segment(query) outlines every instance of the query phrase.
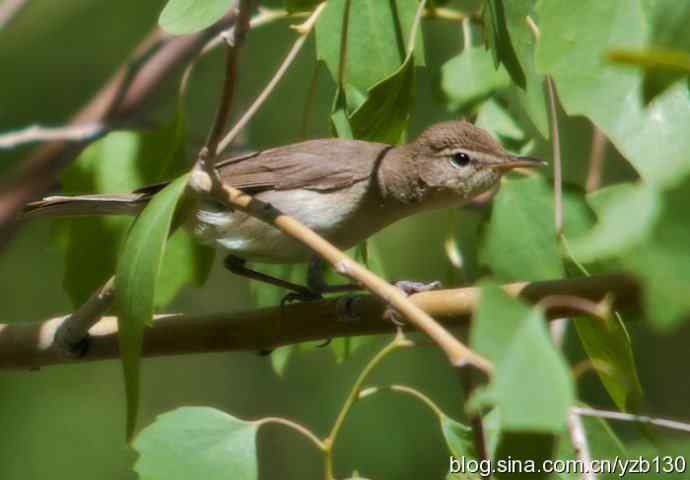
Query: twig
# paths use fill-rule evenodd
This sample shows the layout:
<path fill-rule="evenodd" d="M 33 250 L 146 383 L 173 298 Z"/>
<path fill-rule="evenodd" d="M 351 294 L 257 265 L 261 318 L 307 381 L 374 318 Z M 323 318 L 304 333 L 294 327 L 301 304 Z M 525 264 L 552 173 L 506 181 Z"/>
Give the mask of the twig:
<path fill-rule="evenodd" d="M 414 344 L 405 338 L 401 330 L 398 330 L 396 335 L 392 342 L 377 353 L 366 365 L 356 380 L 337 417 L 329 434 L 324 441 L 325 451 L 325 480 L 334 480 L 332 465 L 332 452 L 334 443 L 347 415 L 358 397 L 364 382 L 372 371 L 381 361 L 387 355 L 401 348 L 409 347 Z"/>
<path fill-rule="evenodd" d="M 566 419 L 567 428 L 569 432 L 572 445 L 575 451 L 576 457 L 584 467 L 580 478 L 583 480 L 596 480 L 595 474 L 591 472 L 589 467 L 592 463 L 592 458 L 590 452 L 584 427 L 579 416 L 572 410 L 568 412 Z"/>
<path fill-rule="evenodd" d="M 259 7 L 259 13 L 248 22 L 251 30 L 271 23 L 274 21 L 290 16 L 287 11 L 280 9 L 271 9 Z M 225 36 L 230 33 L 230 29 L 217 36 L 209 42 L 207 44 L 202 51 L 199 56 L 203 56 L 223 44 Z M 291 16 L 301 16 L 301 13 L 296 13 Z"/>
<path fill-rule="evenodd" d="M 93 325 L 97 323 L 112 305 L 114 300 L 114 276 L 109 278 L 103 286 L 99 289 L 77 310 L 63 319 L 58 326 L 55 332 L 54 341 L 57 350 L 68 356 L 77 356 L 82 354 L 87 342 L 89 331 Z"/>
<path fill-rule="evenodd" d="M 588 416 L 608 419 L 613 420 L 625 421 L 646 424 L 673 430 L 686 432 L 690 433 L 690 424 L 674 420 L 651 417 L 620 412 L 601 410 L 585 407 L 574 407 L 570 410 L 576 415 L 581 416 Z"/>
<path fill-rule="evenodd" d="M 21 10 L 28 2 L 28 0 L 5 0 L 0 7 L 0 31 L 4 29 L 16 16 Z"/>
<path fill-rule="evenodd" d="M 98 137 L 103 134 L 106 127 L 100 123 L 94 123 L 92 124 L 87 124 L 64 127 L 44 127 L 37 125 L 33 125 L 17 131 L 10 132 L 0 135 L 0 149 L 10 149 L 18 147 L 28 143 L 62 141 L 83 141 Z"/>
<path fill-rule="evenodd" d="M 561 308 L 565 307 L 572 311 L 583 313 L 593 318 L 604 320 L 611 315 L 610 304 L 610 297 L 604 297 L 599 303 L 588 299 L 569 295 L 553 295 L 544 298 L 537 303 L 537 307 L 545 311 L 560 307 Z"/>
<path fill-rule="evenodd" d="M 549 126 L 552 144 L 553 169 L 554 175 L 554 195 L 555 225 L 556 235 L 560 238 L 563 228 L 562 193 L 562 179 L 561 156 L 560 143 L 557 117 L 555 88 L 551 77 L 547 75 L 545 78 L 545 83 L 547 92 L 549 109 Z"/>
<path fill-rule="evenodd" d="M 438 19 L 454 21 L 462 21 L 468 18 L 474 21 L 480 20 L 477 15 L 468 15 L 463 12 L 454 9 L 443 7 L 434 7 L 432 8 L 428 8 L 424 10 L 424 17 L 430 19 Z"/>
<path fill-rule="evenodd" d="M 348 303 L 348 322 L 340 320 L 343 302 L 337 299 L 285 306 L 284 311 L 277 307 L 241 313 L 222 313 L 207 315 L 157 315 L 152 327 L 145 329 L 143 357 L 224 351 L 265 350 L 309 340 L 319 340 L 344 336 L 366 335 L 392 332 L 395 326 L 381 319 L 386 306 L 379 300 L 367 294 L 356 297 Z M 61 316 L 47 321 L 36 323 L 24 323 L 15 318 L 13 323 L 0 326 L 0 369 L 24 369 L 64 363 L 94 361 L 118 357 L 117 322 L 116 317 L 106 317 L 90 329 L 90 336 L 79 358 L 66 356 L 55 340 L 55 332 L 66 317 Z M 517 296 L 534 305 L 547 296 L 569 295 L 598 300 L 610 292 L 614 301 L 612 308 L 629 311 L 640 311 L 640 293 L 638 287 L 630 278 L 618 274 L 543 282 L 506 284 L 503 289 L 512 296 Z M 409 300 L 448 328 L 468 325 L 479 298 L 479 289 L 475 287 L 425 292 L 412 295 Z M 545 312 L 550 319 L 579 313 L 562 306 Z M 291 325 L 285 329 L 286 320 Z"/>
<path fill-rule="evenodd" d="M 592 124 L 592 142 L 591 151 L 588 174 L 586 182 L 586 191 L 591 192 L 597 190 L 601 182 L 607 140 L 603 132 L 596 125 Z"/>
<path fill-rule="evenodd" d="M 294 60 L 304 44 L 309 34 L 313 28 L 318 17 L 325 7 L 325 3 L 321 3 L 303 25 L 295 27 L 300 35 L 294 44 L 292 48 L 268 84 L 250 107 L 226 136 L 220 142 L 216 153 L 219 154 L 225 150 L 234 140 L 239 133 L 246 125 L 256 112 L 266 100 Z"/>
<path fill-rule="evenodd" d="M 326 447 L 322 441 L 312 432 L 308 429 L 300 424 L 284 418 L 278 417 L 264 417 L 254 423 L 259 426 L 270 424 L 275 424 L 285 426 L 299 433 L 314 443 L 319 450 L 325 451 Z"/>
<path fill-rule="evenodd" d="M 206 150 L 211 156 L 211 164 L 213 162 L 219 141 L 228 119 L 233 99 L 237 74 L 236 69 L 239 52 L 249 29 L 249 13 L 251 6 L 251 0 L 238 0 L 238 10 L 237 19 L 234 27 L 231 32 L 227 34 L 226 39 L 227 46 L 226 53 L 226 68 L 224 84 L 215 119 L 205 146 Z"/>
<path fill-rule="evenodd" d="M 122 66 L 88 103 L 69 121 L 69 126 L 98 123 L 102 123 L 111 127 L 131 122 L 147 113 L 154 103 L 155 94 L 161 91 L 160 85 L 178 72 L 180 68 L 196 56 L 210 39 L 234 23 L 234 14 L 230 13 L 209 28 L 193 35 L 170 38 L 163 35 L 157 30 L 146 38 L 137 49 L 135 60 Z M 97 136 L 84 141 L 50 143 L 40 147 L 7 176 L 7 180 L 0 186 L 0 247 L 4 246 L 18 223 L 18 214 L 27 202 L 46 193 L 53 187 L 56 174 L 74 159 Z"/>

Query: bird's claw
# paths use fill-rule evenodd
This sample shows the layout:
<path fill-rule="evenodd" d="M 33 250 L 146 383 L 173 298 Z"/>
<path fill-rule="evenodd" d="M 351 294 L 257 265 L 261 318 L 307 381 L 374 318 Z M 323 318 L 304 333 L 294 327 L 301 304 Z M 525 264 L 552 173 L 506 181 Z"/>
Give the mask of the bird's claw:
<path fill-rule="evenodd" d="M 408 297 L 415 294 L 440 289 L 442 285 L 441 281 L 435 281 L 428 283 L 413 281 L 404 280 L 393 283 L 404 295 Z M 401 319 L 401 315 L 395 308 L 390 305 L 388 305 L 384 311 L 383 318 L 399 327 L 404 326 L 404 322 Z"/>

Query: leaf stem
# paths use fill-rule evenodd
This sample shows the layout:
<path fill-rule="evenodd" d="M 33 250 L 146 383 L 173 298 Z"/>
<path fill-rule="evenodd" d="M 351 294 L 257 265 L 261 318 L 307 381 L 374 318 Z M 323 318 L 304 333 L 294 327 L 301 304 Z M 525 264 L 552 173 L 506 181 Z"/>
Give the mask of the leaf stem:
<path fill-rule="evenodd" d="M 302 435 L 311 441 L 320 450 L 326 452 L 326 445 L 309 429 L 300 424 L 281 417 L 265 417 L 255 422 L 259 427 L 266 424 L 276 424 L 286 426 Z"/>
<path fill-rule="evenodd" d="M 556 105 L 556 98 L 555 87 L 552 79 L 548 74 L 545 78 L 545 83 L 547 92 L 549 109 L 549 124 L 552 146 L 553 167 L 554 177 L 554 192 L 555 228 L 557 237 L 561 237 L 563 230 L 562 186 L 562 166 L 559 134 Z"/>
<path fill-rule="evenodd" d="M 325 447 L 325 478 L 329 480 L 333 479 L 332 456 L 332 451 L 334 443 L 347 415 L 358 397 L 364 382 L 374 368 L 390 353 L 400 348 L 412 346 L 412 342 L 405 338 L 401 330 L 398 330 L 397 334 L 391 342 L 374 356 L 368 363 L 357 378 L 338 415 L 329 434 L 323 442 Z"/>

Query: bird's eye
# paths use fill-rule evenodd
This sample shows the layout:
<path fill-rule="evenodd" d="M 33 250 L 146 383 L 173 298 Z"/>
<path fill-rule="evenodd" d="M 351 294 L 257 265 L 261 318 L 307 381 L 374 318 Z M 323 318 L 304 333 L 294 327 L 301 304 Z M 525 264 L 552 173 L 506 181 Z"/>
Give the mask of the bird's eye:
<path fill-rule="evenodd" d="M 457 152 L 452 155 L 451 160 L 451 164 L 456 167 L 464 167 L 468 165 L 471 161 L 470 157 L 467 153 L 461 152 Z"/>

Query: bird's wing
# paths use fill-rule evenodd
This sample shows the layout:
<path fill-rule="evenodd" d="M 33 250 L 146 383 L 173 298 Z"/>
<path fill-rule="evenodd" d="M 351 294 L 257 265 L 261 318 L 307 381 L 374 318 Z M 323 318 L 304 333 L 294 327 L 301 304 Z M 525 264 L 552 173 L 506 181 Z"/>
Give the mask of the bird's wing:
<path fill-rule="evenodd" d="M 302 189 L 324 191 L 342 189 L 369 178 L 378 162 L 390 147 L 389 145 L 352 140 L 336 139 L 321 139 L 308 141 L 223 160 L 215 165 L 223 181 L 237 188 L 249 191 L 259 191 L 268 189 L 281 190 Z"/>

